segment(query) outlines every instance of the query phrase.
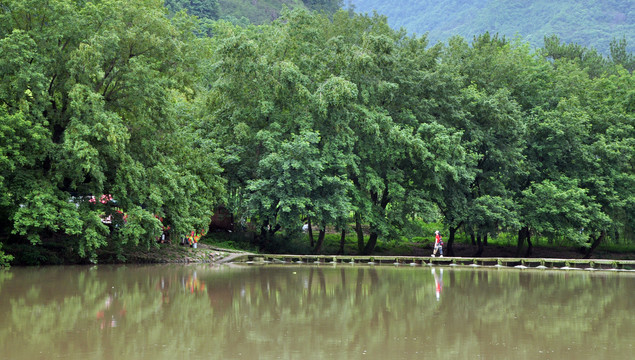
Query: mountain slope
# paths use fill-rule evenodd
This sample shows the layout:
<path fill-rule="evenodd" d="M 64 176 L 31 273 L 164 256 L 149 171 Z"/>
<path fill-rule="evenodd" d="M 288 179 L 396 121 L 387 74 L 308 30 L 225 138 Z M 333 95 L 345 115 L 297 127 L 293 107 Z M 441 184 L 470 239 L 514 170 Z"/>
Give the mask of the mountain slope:
<path fill-rule="evenodd" d="M 290 9 L 301 8 L 306 8 L 310 10 L 321 11 L 332 14 L 342 6 L 342 0 L 251 0 L 247 1 L 243 0 L 164 0 L 165 5 L 172 15 L 179 10 L 186 9 L 191 15 L 195 15 L 202 19 L 211 20 L 216 20 L 220 18 L 245 25 L 250 23 L 255 24 L 261 24 L 269 22 L 279 17 L 282 10 L 285 6 Z"/>
<path fill-rule="evenodd" d="M 301 0 L 251 0 L 247 1 L 241 0 L 219 0 L 219 8 L 221 18 L 234 18 L 239 19 L 243 17 L 247 19 L 254 24 L 260 24 L 272 21 L 279 17 L 282 7 L 286 6 L 291 9 L 305 6 Z"/>
<path fill-rule="evenodd" d="M 431 42 L 444 41 L 454 35 L 460 35 L 468 39 L 487 31 L 512 37 L 517 34 L 535 46 L 542 46 L 544 36 L 556 34 L 565 42 L 574 42 L 584 46 L 593 47 L 606 55 L 609 51 L 609 43 L 614 38 L 621 39 L 626 38 L 629 52 L 635 51 L 635 0 L 532 0 L 443 0 L 348 0 L 358 13 L 372 13 L 374 9 L 380 14 L 386 15 L 392 27 L 404 27 L 408 32 L 420 34 L 428 33 Z"/>

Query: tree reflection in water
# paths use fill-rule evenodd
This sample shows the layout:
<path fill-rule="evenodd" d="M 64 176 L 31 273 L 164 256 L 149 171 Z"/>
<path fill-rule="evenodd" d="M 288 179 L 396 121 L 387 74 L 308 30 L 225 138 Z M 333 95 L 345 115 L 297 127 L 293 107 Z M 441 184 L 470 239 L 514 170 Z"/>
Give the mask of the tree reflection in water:
<path fill-rule="evenodd" d="M 530 359 L 545 354 L 552 358 L 627 358 L 632 350 L 635 327 L 632 315 L 635 278 L 631 273 L 543 271 L 525 271 L 502 269 L 384 267 L 356 266 L 167 266 L 106 266 L 92 267 L 14 268 L 0 276 L 0 353 L 8 359 L 92 358 L 169 359 L 187 357 L 197 359 L 256 358 L 354 359 L 359 358 L 412 358 L 425 355 L 436 357 L 484 357 Z"/>

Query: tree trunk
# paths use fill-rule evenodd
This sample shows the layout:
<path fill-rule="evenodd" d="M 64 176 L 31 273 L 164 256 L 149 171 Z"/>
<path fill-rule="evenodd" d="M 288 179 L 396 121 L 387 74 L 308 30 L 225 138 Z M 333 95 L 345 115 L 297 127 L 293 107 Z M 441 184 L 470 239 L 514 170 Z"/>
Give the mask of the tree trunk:
<path fill-rule="evenodd" d="M 314 239 L 312 230 L 312 226 L 310 217 L 309 216 L 307 220 L 308 230 L 308 234 L 310 241 L 310 247 L 313 248 L 314 246 Z"/>
<path fill-rule="evenodd" d="M 474 257 L 480 257 L 482 254 L 484 250 L 483 245 L 480 234 L 479 233 L 476 237 L 476 242 L 478 247 L 476 252 L 474 255 Z"/>
<path fill-rule="evenodd" d="M 275 234 L 281 227 L 282 226 L 278 223 L 275 227 L 271 227 L 268 221 L 265 221 L 261 227 L 260 230 L 260 234 L 257 240 L 259 241 L 261 245 L 265 245 L 268 244 Z"/>
<path fill-rule="evenodd" d="M 258 241 L 262 244 L 264 244 L 266 241 L 267 231 L 267 227 L 268 223 L 265 223 L 261 226 L 260 231 L 260 235 L 258 239 Z"/>
<path fill-rule="evenodd" d="M 585 259 L 589 259 L 594 250 L 598 247 L 603 240 L 604 240 L 606 233 L 605 231 L 602 231 L 598 237 L 594 239 L 594 240 L 591 246 L 587 251 L 584 257 Z"/>
<path fill-rule="evenodd" d="M 325 227 L 324 227 L 320 229 L 319 232 L 317 243 L 313 251 L 314 254 L 318 254 L 321 250 L 325 237 Z"/>
<path fill-rule="evenodd" d="M 531 234 L 529 230 L 527 229 L 526 239 L 527 241 L 528 246 L 525 255 L 525 257 L 529 257 L 533 252 L 533 246 L 531 240 Z"/>
<path fill-rule="evenodd" d="M 455 239 L 455 235 L 460 225 L 454 228 L 451 225 L 449 228 L 449 237 L 446 249 L 447 255 L 448 256 L 455 256 L 453 249 L 453 243 Z"/>
<path fill-rule="evenodd" d="M 364 248 L 363 254 L 365 255 L 369 255 L 373 252 L 377 242 L 378 237 L 378 233 L 373 231 L 374 232 L 371 232 L 367 243 L 365 247 Z"/>
<path fill-rule="evenodd" d="M 268 242 L 268 229 L 269 225 L 268 221 L 265 221 L 261 227 L 260 230 L 260 234 L 258 238 L 258 243 L 262 246 L 266 245 Z"/>
<path fill-rule="evenodd" d="M 487 246 L 488 244 L 488 233 L 486 233 L 483 238 L 483 242 L 484 246 Z"/>
<path fill-rule="evenodd" d="M 338 252 L 338 255 L 342 255 L 344 252 L 344 248 L 346 236 L 346 228 L 342 228 L 341 233 L 340 244 Z"/>
<path fill-rule="evenodd" d="M 517 246 L 516 253 L 516 257 L 519 257 L 526 238 L 528 233 L 528 227 L 526 226 L 521 228 L 518 232 Z"/>
<path fill-rule="evenodd" d="M 476 245 L 476 239 L 475 234 L 476 233 L 472 232 L 470 234 L 472 245 Z"/>
<path fill-rule="evenodd" d="M 361 221 L 361 216 L 358 212 L 355 216 L 356 224 L 356 225 L 355 229 L 357 234 L 358 244 L 358 251 L 359 253 L 363 253 L 364 249 L 364 238 L 362 226 Z"/>

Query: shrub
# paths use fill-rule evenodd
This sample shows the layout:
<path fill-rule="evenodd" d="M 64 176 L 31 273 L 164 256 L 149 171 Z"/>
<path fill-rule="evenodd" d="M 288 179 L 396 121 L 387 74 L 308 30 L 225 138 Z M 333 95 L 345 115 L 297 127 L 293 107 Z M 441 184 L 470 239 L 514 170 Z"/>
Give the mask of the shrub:
<path fill-rule="evenodd" d="M 13 259 L 13 256 L 8 254 L 5 254 L 4 251 L 1 250 L 2 246 L 1 242 L 0 245 L 0 268 L 8 268 L 10 267 L 10 263 Z"/>

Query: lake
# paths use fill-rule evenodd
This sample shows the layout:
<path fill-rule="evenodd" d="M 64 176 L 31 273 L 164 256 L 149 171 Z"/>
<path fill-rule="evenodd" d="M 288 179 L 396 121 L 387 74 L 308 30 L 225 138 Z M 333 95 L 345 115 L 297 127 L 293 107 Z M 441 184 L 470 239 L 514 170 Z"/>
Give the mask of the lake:
<path fill-rule="evenodd" d="M 496 268 L 366 265 L 207 265 L 169 265 L 14 268 L 0 272 L 0 359 L 153 359 L 588 359 L 631 359 L 635 350 L 635 273 L 603 271 L 528 270 Z"/>

